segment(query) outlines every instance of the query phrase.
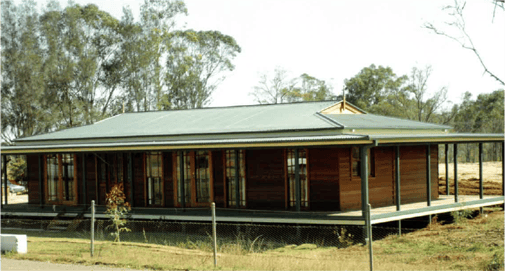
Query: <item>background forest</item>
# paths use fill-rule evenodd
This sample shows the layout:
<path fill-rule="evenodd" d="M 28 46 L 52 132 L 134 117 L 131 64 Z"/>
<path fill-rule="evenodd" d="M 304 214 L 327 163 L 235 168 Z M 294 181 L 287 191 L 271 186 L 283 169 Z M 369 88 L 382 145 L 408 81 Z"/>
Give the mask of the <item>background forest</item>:
<path fill-rule="evenodd" d="M 123 15 L 119 20 L 92 4 L 83 6 L 71 3 L 62 8 L 58 1 L 51 0 L 39 11 L 35 1 L 29 0 L 17 5 L 10 1 L 2 1 L 1 22 L 1 51 L 2 57 L 1 106 L 2 144 L 11 144 L 13 139 L 89 124 L 125 112 L 198 108 L 209 105 L 213 92 L 234 67 L 233 60 L 242 50 L 233 37 L 216 31 L 202 31 L 187 29 L 179 24 L 181 17 L 187 15 L 188 11 L 183 1 L 145 1 L 140 8 L 140 20 L 135 20 L 131 10 L 123 6 Z M 409 75 L 396 74 L 391 67 L 371 64 L 353 77 L 345 80 L 343 89 L 336 90 L 327 82 L 305 73 L 292 79 L 281 66 L 269 73 L 263 73 L 250 93 L 251 100 L 257 103 L 276 103 L 325 100 L 342 100 L 345 92 L 346 100 L 370 113 L 454 126 L 454 132 L 504 133 L 504 88 L 475 97 L 468 91 L 460 104 L 451 104 L 447 99 L 447 88 L 432 89 L 428 87 L 432 67 L 413 67 Z M 461 159 L 468 162 L 475 161 L 477 150 L 475 143 L 461 146 Z M 501 144 L 485 144 L 485 160 L 501 159 Z M 22 170 L 22 158 L 12 158 L 11 165 Z M 504 85 L 503 81 L 482 64 L 486 73 Z M 456 3 L 452 8 L 456 20 L 461 7 Z M 434 34 L 445 35 L 432 25 L 426 25 Z M 499 11 L 503 11 L 503 4 L 496 4 Z"/>

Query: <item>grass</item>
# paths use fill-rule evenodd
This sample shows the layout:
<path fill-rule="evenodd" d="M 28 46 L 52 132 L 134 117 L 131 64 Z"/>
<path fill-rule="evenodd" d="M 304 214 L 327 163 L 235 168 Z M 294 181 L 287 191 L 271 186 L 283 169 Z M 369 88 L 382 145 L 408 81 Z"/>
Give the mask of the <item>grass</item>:
<path fill-rule="evenodd" d="M 484 216 L 479 215 L 472 219 L 458 218 L 457 223 L 449 224 L 435 222 L 425 229 L 400 236 L 392 235 L 373 243 L 374 253 L 374 268 L 378 270 L 499 270 L 503 270 L 504 254 L 503 211 L 496 210 Z M 214 269 L 210 238 L 193 241 L 173 238 L 153 240 L 141 233 L 136 242 L 115 243 L 108 241 L 96 241 L 95 246 L 95 256 L 91 258 L 89 240 L 74 238 L 62 238 L 33 236 L 30 231 L 28 239 L 28 254 L 9 253 L 3 256 L 8 258 L 92 265 L 96 264 L 127 268 L 159 270 L 174 269 Z M 230 270 L 234 269 L 265 270 L 367 270 L 369 265 L 367 246 L 353 245 L 346 248 L 322 247 L 315 244 L 305 244 L 297 245 L 269 243 L 259 235 L 248 238 L 240 234 L 232 238 L 219 240 L 218 263 L 217 269 Z M 145 243 L 145 238 L 149 242 L 155 241 L 162 244 Z"/>

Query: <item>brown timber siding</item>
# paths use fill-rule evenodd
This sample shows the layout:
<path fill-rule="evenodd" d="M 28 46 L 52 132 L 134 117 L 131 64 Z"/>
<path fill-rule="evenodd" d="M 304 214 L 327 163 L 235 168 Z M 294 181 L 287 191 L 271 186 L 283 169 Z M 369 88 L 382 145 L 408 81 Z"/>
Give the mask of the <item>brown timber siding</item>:
<path fill-rule="evenodd" d="M 211 151 L 213 166 L 214 194 L 214 200 L 216 204 L 216 208 L 217 207 L 225 208 L 224 182 L 224 170 L 223 151 Z"/>
<path fill-rule="evenodd" d="M 27 175 L 26 177 L 28 193 L 28 204 L 40 204 L 39 185 L 39 172 L 38 155 L 26 155 L 27 169 Z M 3 186 L 3 179 L 2 184 Z"/>
<path fill-rule="evenodd" d="M 342 211 L 346 210 L 361 209 L 361 179 L 358 177 L 352 177 L 351 160 L 350 153 L 352 148 L 340 148 L 338 152 L 339 160 L 339 175 L 340 197 L 340 208 Z"/>
<path fill-rule="evenodd" d="M 309 150 L 309 166 L 308 171 L 310 182 L 309 192 L 310 194 L 310 203 L 309 205 L 311 210 L 333 210 L 335 211 L 340 209 L 339 190 L 339 154 L 340 148 L 315 148 Z"/>
<path fill-rule="evenodd" d="M 134 195 L 134 207 L 145 207 L 144 190 L 145 189 L 144 182 L 144 166 L 143 153 L 135 153 L 131 156 L 133 156 L 133 181 L 134 187 L 133 191 Z"/>
<path fill-rule="evenodd" d="M 427 200 L 426 187 L 426 146 L 409 146 L 400 148 L 400 162 L 401 184 L 401 203 L 408 203 L 425 201 Z M 431 175 L 432 195 L 432 199 L 438 199 L 438 149 L 436 145 L 432 145 L 431 148 Z"/>
<path fill-rule="evenodd" d="M 173 181 L 173 168 L 172 164 L 173 156 L 171 152 L 164 152 L 162 161 L 163 163 L 163 167 L 164 189 L 164 193 L 165 207 L 174 207 L 174 195 L 173 186 L 174 188 Z"/>
<path fill-rule="evenodd" d="M 284 149 L 268 149 L 266 150 L 250 150 L 246 151 L 246 162 L 247 190 L 246 195 L 248 208 L 253 209 L 272 209 L 283 210 L 285 207 L 285 187 L 284 160 Z"/>
<path fill-rule="evenodd" d="M 394 158 L 395 153 L 393 147 L 374 147 L 375 157 L 375 177 L 369 177 L 369 201 L 372 207 L 376 207 L 392 205 L 394 204 Z"/>

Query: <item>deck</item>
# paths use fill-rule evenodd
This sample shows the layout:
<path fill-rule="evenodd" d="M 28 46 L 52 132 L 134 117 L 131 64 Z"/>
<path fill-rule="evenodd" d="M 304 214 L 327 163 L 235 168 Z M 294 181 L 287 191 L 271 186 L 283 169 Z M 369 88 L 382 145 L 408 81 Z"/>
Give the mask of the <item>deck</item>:
<path fill-rule="evenodd" d="M 344 225 L 365 225 L 361 210 L 355 211 L 333 212 L 305 212 L 281 211 L 224 209 L 218 208 L 216 212 L 216 221 L 222 223 L 266 223 L 299 224 Z M 404 204 L 400 205 L 400 211 L 396 211 L 396 206 L 372 208 L 371 217 L 372 224 L 376 224 L 455 211 L 504 204 L 504 196 L 484 196 L 483 200 L 477 196 L 460 195 L 458 204 L 454 201 L 454 196 L 441 196 L 436 200 L 432 200 L 430 207 L 426 202 Z M 2 206 L 1 213 L 2 218 L 7 217 L 41 217 L 52 218 L 57 216 L 70 218 L 79 216 L 91 217 L 90 206 L 47 206 L 31 205 L 26 204 L 13 204 Z M 131 219 L 156 220 L 189 221 L 211 222 L 210 208 L 144 208 L 136 207 L 130 212 Z M 107 218 L 104 206 L 98 206 L 96 210 L 96 218 L 102 219 Z"/>

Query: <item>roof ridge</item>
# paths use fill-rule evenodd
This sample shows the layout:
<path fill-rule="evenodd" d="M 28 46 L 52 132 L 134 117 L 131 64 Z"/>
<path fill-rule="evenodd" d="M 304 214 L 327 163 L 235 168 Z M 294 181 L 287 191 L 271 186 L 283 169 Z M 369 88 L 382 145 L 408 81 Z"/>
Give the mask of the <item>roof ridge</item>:
<path fill-rule="evenodd" d="M 237 108 L 250 107 L 271 106 L 285 106 L 297 104 L 307 104 L 324 103 L 331 102 L 336 104 L 337 103 L 341 101 L 331 100 L 324 100 L 322 101 L 302 101 L 286 103 L 264 104 L 260 104 L 238 105 L 226 106 L 206 107 L 198 108 L 182 109 L 178 109 L 158 110 L 146 111 L 126 112 L 122 114 L 129 114 L 148 113 L 163 112 L 184 111 L 198 110 L 217 109 Z"/>

